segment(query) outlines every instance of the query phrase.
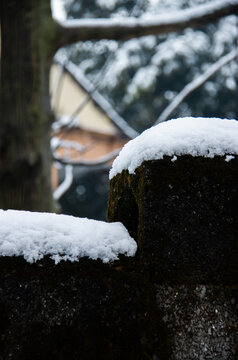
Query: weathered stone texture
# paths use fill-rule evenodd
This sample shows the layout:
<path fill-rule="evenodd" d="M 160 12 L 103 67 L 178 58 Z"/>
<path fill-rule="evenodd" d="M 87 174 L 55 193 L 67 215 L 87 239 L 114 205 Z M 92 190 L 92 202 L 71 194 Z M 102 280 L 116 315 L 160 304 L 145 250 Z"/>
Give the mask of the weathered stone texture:
<path fill-rule="evenodd" d="M 113 360 L 130 359 L 154 359 L 160 353 L 164 360 L 169 356 L 169 348 L 164 346 L 166 338 L 154 295 L 150 283 L 139 270 L 133 259 L 123 259 L 110 265 L 104 264 L 100 261 L 81 259 L 78 263 L 62 262 L 56 266 L 52 260 L 46 259 L 35 264 L 30 264 L 21 258 L 0 258 L 0 359 L 29 360 L 62 359 L 66 360 L 109 359 Z"/>
<path fill-rule="evenodd" d="M 125 171 L 111 179 L 108 215 L 109 221 L 122 221 L 138 244 L 138 260 L 145 271 L 149 272 L 154 288 L 158 308 L 169 341 L 171 353 L 167 360 L 234 360 L 238 358 L 238 255 L 238 161 L 237 157 L 229 162 L 225 162 L 225 157 L 208 158 L 187 156 L 181 156 L 174 162 L 169 156 L 161 160 L 143 162 L 133 175 Z"/>
<path fill-rule="evenodd" d="M 202 359 L 222 360 L 237 359 L 238 354 L 237 350 L 238 338 L 238 316 L 238 295 L 237 286 L 197 285 L 176 285 L 156 284 L 156 296 L 158 307 L 164 322 L 168 329 L 173 351 L 170 360 L 183 360 Z"/>
<path fill-rule="evenodd" d="M 226 163 L 223 157 L 208 158 L 187 156 L 182 156 L 172 163 L 170 156 L 162 160 L 144 162 L 132 175 L 125 171 L 112 179 L 111 183 L 108 215 L 109 221 L 122 221 L 129 231 L 137 240 L 143 259 L 157 273 L 161 281 L 201 283 L 236 283 L 238 276 L 238 248 L 237 244 L 238 236 L 238 158 Z"/>

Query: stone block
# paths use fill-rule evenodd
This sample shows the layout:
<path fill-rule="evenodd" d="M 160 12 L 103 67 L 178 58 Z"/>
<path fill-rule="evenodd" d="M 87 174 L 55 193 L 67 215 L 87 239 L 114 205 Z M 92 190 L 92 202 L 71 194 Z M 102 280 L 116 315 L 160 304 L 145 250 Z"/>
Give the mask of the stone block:
<path fill-rule="evenodd" d="M 145 161 L 131 174 L 126 170 L 112 178 L 110 185 L 108 216 L 109 221 L 121 221 L 127 228 L 130 234 L 138 241 L 138 253 L 141 257 L 144 265 L 150 267 L 159 280 L 175 283 L 211 283 L 216 284 L 220 283 L 231 284 L 237 283 L 238 277 L 238 173 L 238 157 L 233 158 L 230 162 L 225 161 L 225 156 L 215 156 L 214 158 L 196 157 L 189 155 L 182 155 L 175 160 L 168 156 L 158 160 Z"/>
<path fill-rule="evenodd" d="M 62 262 L 56 265 L 47 257 L 33 264 L 28 263 L 21 257 L 0 257 L 0 360 L 69 360 L 89 360 L 153 359 L 160 354 L 164 360 L 168 359 L 171 350 L 167 344 L 166 332 L 157 308 L 155 296 L 150 283 L 132 259 L 123 258 L 119 261 L 109 264 L 103 264 L 100 260 L 96 261 L 83 258 L 76 262 Z"/>

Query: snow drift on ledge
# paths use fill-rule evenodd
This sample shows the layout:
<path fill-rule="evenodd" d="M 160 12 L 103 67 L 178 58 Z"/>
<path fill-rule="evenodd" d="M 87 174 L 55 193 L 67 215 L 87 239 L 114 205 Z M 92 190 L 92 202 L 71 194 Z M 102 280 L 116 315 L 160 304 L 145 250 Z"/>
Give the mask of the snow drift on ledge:
<path fill-rule="evenodd" d="M 47 254 L 57 263 L 62 260 L 78 261 L 80 257 L 88 257 L 91 259 L 100 259 L 105 263 L 118 259 L 118 254 L 123 254 L 129 256 L 134 256 L 137 248 L 136 242 L 131 238 L 122 223 L 110 223 L 82 218 L 77 218 L 72 216 L 22 211 L 11 210 L 5 211 L 0 209 L 0 256 L 23 256 L 25 260 L 31 263 L 41 259 Z"/>
<path fill-rule="evenodd" d="M 144 160 L 153 160 L 162 159 L 164 155 L 170 156 L 174 156 L 172 161 L 176 160 L 176 156 L 188 154 L 195 156 L 201 156 L 213 158 L 216 155 L 222 156 L 227 155 L 238 154 L 238 121 L 225 119 L 213 118 L 200 118 L 187 117 L 170 120 L 159 124 L 145 131 L 138 137 L 128 142 L 123 148 L 118 156 L 114 161 L 108 178 L 112 179 L 116 174 L 121 173 L 124 169 L 133 174 L 138 166 L 139 167 Z"/>

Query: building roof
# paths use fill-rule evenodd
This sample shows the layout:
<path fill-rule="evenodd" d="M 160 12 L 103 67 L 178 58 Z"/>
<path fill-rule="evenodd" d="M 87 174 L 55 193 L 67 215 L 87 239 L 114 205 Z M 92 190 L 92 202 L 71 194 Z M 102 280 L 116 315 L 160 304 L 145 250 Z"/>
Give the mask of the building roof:
<path fill-rule="evenodd" d="M 82 72 L 79 67 L 74 64 L 66 59 L 55 55 L 54 62 L 63 68 L 61 69 L 69 74 L 80 87 L 89 95 L 91 100 L 101 109 L 110 120 L 114 126 L 118 129 L 122 136 L 130 139 L 135 138 L 138 134 L 134 129 L 130 127 L 124 119 L 120 116 L 106 99 L 96 90 L 94 85 L 86 78 Z"/>

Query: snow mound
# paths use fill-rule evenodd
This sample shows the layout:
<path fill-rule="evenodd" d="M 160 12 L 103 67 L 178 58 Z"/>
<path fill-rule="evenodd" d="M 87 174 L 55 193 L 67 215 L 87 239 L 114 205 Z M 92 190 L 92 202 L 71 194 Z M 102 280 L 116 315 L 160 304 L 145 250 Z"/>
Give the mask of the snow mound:
<path fill-rule="evenodd" d="M 153 160 L 162 159 L 165 155 L 169 156 L 189 154 L 193 156 L 201 156 L 213 158 L 216 155 L 221 156 L 238 154 L 238 121 L 225 119 L 213 118 L 198 118 L 187 117 L 175 119 L 161 123 L 145 131 L 138 137 L 128 142 L 123 148 L 118 156 L 114 161 L 108 178 L 112 179 L 116 174 L 121 173 L 124 169 L 133 174 L 138 166 L 139 167 L 144 160 Z"/>
<path fill-rule="evenodd" d="M 110 223 L 82 218 L 77 218 L 72 216 L 60 215 L 49 213 L 42 213 L 10 210 L 6 211 L 0 209 L 0 256 L 23 256 L 25 260 L 31 263 L 41 259 L 47 254 L 57 263 L 63 260 L 77 261 L 82 257 L 88 257 L 91 259 L 100 259 L 105 263 L 118 259 L 118 254 L 124 254 L 128 256 L 134 256 L 137 248 L 136 242 L 131 238 L 122 223 Z"/>

